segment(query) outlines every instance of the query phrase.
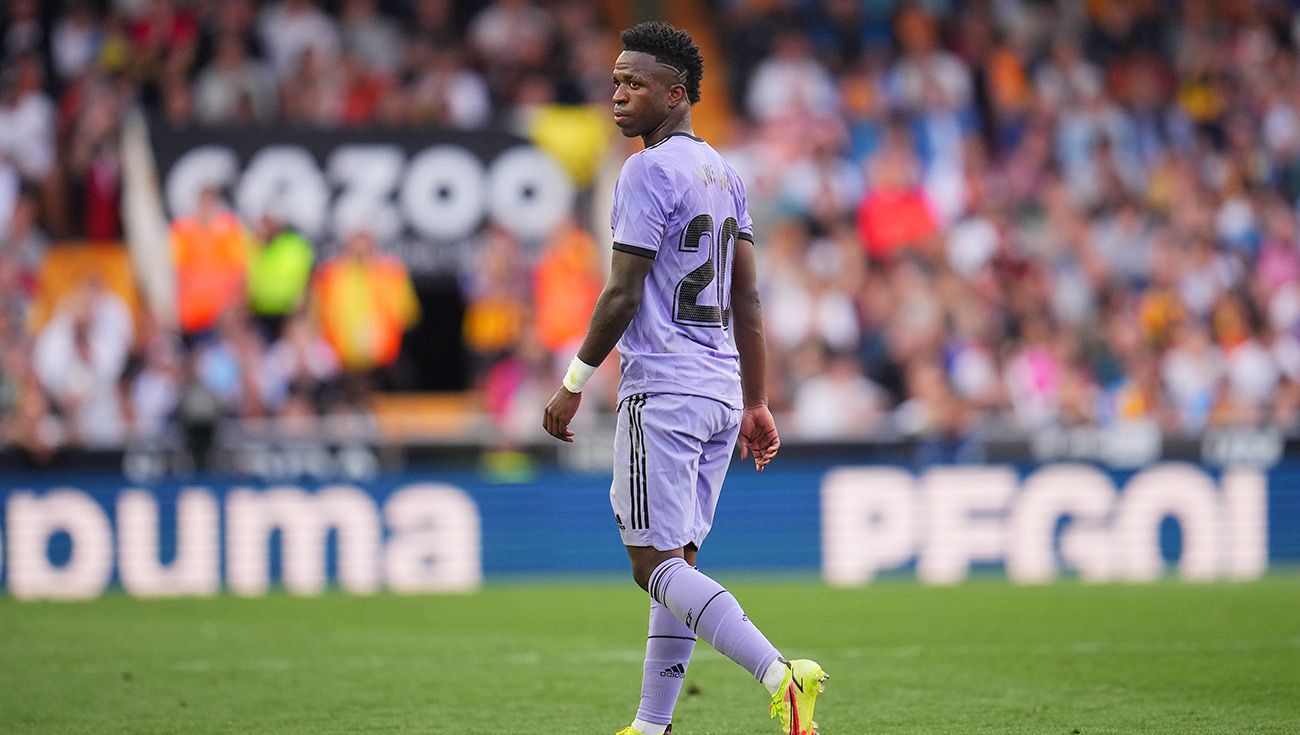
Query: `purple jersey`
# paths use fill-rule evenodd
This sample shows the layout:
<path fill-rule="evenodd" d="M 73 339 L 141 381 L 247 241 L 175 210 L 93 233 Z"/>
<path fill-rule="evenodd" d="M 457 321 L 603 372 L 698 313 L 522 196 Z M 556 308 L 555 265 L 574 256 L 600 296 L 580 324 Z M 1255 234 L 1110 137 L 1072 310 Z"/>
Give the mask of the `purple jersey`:
<path fill-rule="evenodd" d="M 737 239 L 753 240 L 744 186 L 737 174 L 708 143 L 691 135 L 676 133 L 627 159 L 614 190 L 611 219 L 615 249 L 656 260 L 645 282 L 641 304 L 618 344 L 621 360 L 620 399 L 639 393 L 669 393 L 704 396 L 719 400 L 734 408 L 742 408 L 738 353 L 730 336 L 732 266 Z"/>

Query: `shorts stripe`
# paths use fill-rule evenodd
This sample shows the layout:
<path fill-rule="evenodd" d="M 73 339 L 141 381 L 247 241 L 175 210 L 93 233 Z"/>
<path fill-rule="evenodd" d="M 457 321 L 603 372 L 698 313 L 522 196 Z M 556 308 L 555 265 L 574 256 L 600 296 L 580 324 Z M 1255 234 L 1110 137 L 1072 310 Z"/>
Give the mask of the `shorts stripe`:
<path fill-rule="evenodd" d="M 646 478 L 646 461 L 645 434 L 642 419 L 642 409 L 646 402 L 647 394 L 638 394 L 625 399 L 628 414 L 629 458 L 628 487 L 630 516 L 629 527 L 635 530 L 644 530 L 649 528 L 648 496 Z"/>
<path fill-rule="evenodd" d="M 649 529 L 650 523 L 646 474 L 646 457 L 645 434 L 642 419 L 642 410 L 647 400 L 647 394 L 641 394 L 638 400 L 635 415 L 635 420 L 639 439 L 637 456 L 639 464 L 638 475 L 638 482 L 639 498 L 641 506 L 641 529 Z"/>
<path fill-rule="evenodd" d="M 629 524 L 632 529 L 639 529 L 637 516 L 638 508 L 635 502 L 637 477 L 637 444 L 635 423 L 633 419 L 633 402 L 635 397 L 630 397 L 625 401 L 628 414 L 629 451 L 628 492 L 631 499 Z"/>

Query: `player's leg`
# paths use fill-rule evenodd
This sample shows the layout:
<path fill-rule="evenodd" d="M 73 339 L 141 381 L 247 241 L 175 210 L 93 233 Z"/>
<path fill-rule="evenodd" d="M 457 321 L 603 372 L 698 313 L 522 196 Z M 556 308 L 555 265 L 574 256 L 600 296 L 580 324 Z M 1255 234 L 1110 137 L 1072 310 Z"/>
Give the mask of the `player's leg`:
<path fill-rule="evenodd" d="M 674 711 L 695 646 L 696 635 L 659 602 L 651 600 L 640 703 L 632 727 L 634 731 L 643 735 L 659 735 L 671 726 Z M 686 562 L 695 565 L 696 550 L 692 545 L 682 550 Z"/>
<path fill-rule="evenodd" d="M 629 554 L 635 581 L 688 628 L 761 680 L 781 655 L 747 618 L 734 597 L 715 581 L 695 569 L 685 560 L 683 548 L 701 542 L 708 529 L 700 498 L 701 466 L 708 470 L 703 493 L 716 495 L 739 427 L 738 412 L 710 399 L 664 394 L 655 394 L 628 401 L 629 466 L 634 477 L 626 492 L 637 520 L 621 533 Z"/>
<path fill-rule="evenodd" d="M 624 400 L 619 405 L 615 443 L 614 475 L 610 496 L 615 519 L 625 544 L 651 545 L 650 526 L 661 527 L 673 524 L 669 516 L 680 515 L 672 507 L 683 503 L 670 504 L 658 503 L 652 510 L 648 496 L 650 475 L 661 477 L 665 470 L 648 459 L 643 414 L 649 396 L 637 395 Z M 660 603 L 651 600 L 640 702 L 632 726 L 622 731 L 634 735 L 660 735 L 670 727 L 673 713 L 695 645 L 695 634 Z M 692 485 L 694 468 L 689 461 L 674 466 L 673 484 Z M 674 548 L 660 553 L 694 560 L 695 549 Z M 653 453 L 662 458 L 662 452 Z"/>
<path fill-rule="evenodd" d="M 735 597 L 722 586 L 687 562 L 683 555 L 630 548 L 635 578 L 642 586 L 689 628 L 719 651 L 746 669 L 765 686 L 772 696 L 772 715 L 779 718 L 786 732 L 801 735 L 812 731 L 812 709 L 825 677 L 820 667 L 809 661 L 788 662 L 749 619 Z M 713 514 L 734 446 L 738 429 L 739 413 L 702 398 L 702 406 L 716 409 L 714 431 L 700 448 L 691 526 L 692 543 L 698 546 L 711 529 Z"/>

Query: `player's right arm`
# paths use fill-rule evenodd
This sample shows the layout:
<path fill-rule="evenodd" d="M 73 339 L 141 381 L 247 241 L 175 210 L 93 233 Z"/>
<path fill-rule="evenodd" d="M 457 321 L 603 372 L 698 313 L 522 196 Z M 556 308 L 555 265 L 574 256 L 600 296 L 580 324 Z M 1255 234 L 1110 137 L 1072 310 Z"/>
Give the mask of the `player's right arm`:
<path fill-rule="evenodd" d="M 780 441 L 774 420 L 769 410 L 766 386 L 766 345 L 760 298 L 757 283 L 756 258 L 752 241 L 745 238 L 737 238 L 733 271 L 731 302 L 734 338 L 739 356 L 744 407 L 739 436 L 739 442 L 742 460 L 752 452 L 756 468 L 760 473 L 775 456 L 780 446 Z"/>
<path fill-rule="evenodd" d="M 614 250 L 612 258 L 610 275 L 594 309 L 587 333 L 578 352 L 578 359 L 589 366 L 600 366 L 627 328 L 641 303 L 645 280 L 654 262 L 652 258 L 626 252 Z M 572 442 L 573 433 L 567 427 L 580 406 L 581 395 L 561 386 L 547 405 L 544 414 L 544 427 L 549 434 L 567 442 Z"/>

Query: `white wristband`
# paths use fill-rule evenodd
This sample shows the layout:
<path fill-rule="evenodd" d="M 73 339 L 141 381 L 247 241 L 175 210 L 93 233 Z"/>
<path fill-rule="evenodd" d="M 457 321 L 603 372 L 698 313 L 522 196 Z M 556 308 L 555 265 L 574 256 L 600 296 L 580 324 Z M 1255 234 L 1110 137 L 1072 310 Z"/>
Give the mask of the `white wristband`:
<path fill-rule="evenodd" d="M 575 355 L 569 366 L 568 370 L 563 380 L 563 386 L 571 393 L 581 393 L 583 388 L 597 368 L 587 364 Z"/>

